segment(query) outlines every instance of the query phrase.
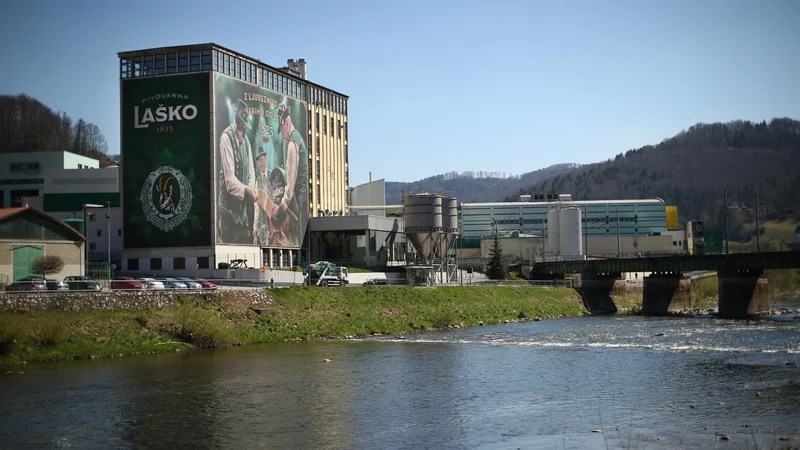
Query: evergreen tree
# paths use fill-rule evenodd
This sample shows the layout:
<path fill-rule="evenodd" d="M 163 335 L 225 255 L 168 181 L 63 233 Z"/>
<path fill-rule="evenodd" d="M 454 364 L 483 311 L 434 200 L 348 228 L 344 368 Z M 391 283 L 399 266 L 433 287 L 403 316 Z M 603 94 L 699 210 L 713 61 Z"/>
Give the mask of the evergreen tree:
<path fill-rule="evenodd" d="M 487 276 L 491 279 L 496 280 L 504 280 L 508 275 L 508 270 L 507 266 L 503 260 L 502 248 L 496 226 L 495 224 L 493 247 L 490 250 L 490 258 L 488 264 Z"/>

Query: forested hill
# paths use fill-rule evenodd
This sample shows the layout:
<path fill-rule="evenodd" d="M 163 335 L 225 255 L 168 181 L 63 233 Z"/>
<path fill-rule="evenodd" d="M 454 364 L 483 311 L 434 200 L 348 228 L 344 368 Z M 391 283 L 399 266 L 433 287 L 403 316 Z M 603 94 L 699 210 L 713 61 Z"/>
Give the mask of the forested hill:
<path fill-rule="evenodd" d="M 404 193 L 438 190 L 448 192 L 455 195 L 461 202 L 490 202 L 497 201 L 507 195 L 511 195 L 523 188 L 552 176 L 569 172 L 580 166 L 576 164 L 559 164 L 517 176 L 508 176 L 504 174 L 481 172 L 451 172 L 434 176 L 413 182 L 386 182 L 386 204 L 402 204 Z"/>
<path fill-rule="evenodd" d="M 739 204 L 739 208 L 753 207 L 755 188 L 759 188 L 759 198 L 762 211 L 777 219 L 800 215 L 800 122 L 785 117 L 767 122 L 736 121 L 727 123 L 698 124 L 654 146 L 648 146 L 618 154 L 613 160 L 587 165 L 566 174 L 554 176 L 524 188 L 527 193 L 571 193 L 574 199 L 586 199 L 663 198 L 668 205 L 678 205 L 681 218 L 703 218 L 716 225 L 723 209 L 723 185 L 727 185 L 729 204 Z"/>
<path fill-rule="evenodd" d="M 22 94 L 16 96 L 0 95 L 0 153 L 52 151 L 68 151 L 100 160 L 102 166 L 108 165 L 106 138 L 98 127 L 81 119 L 76 122 L 65 113 L 54 111 L 34 98 Z"/>

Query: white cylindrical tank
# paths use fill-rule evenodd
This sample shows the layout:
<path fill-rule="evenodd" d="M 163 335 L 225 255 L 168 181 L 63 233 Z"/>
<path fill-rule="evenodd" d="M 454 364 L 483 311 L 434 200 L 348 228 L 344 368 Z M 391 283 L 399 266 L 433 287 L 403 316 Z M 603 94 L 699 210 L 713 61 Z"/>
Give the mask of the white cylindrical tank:
<path fill-rule="evenodd" d="M 582 227 L 581 212 L 580 208 L 571 207 L 559 209 L 559 224 L 560 228 L 559 237 L 559 245 L 561 254 L 567 256 L 578 256 L 583 254 L 582 235 Z"/>
<path fill-rule="evenodd" d="M 547 215 L 547 247 L 546 252 L 551 255 L 555 255 L 559 254 L 560 248 L 560 236 L 559 213 L 559 209 L 551 209 Z"/>

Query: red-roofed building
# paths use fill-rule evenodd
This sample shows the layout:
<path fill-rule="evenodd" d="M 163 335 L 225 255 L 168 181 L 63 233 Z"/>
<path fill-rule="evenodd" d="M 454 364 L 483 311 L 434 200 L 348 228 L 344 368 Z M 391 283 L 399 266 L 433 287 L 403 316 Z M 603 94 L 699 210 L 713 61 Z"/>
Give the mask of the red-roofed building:
<path fill-rule="evenodd" d="M 31 272 L 31 265 L 38 256 L 53 255 L 59 256 L 65 262 L 62 271 L 48 277 L 61 279 L 67 276 L 82 275 L 84 271 L 84 250 L 85 238 L 82 234 L 59 219 L 32 207 L 20 207 L 0 209 L 0 286 L 30 275 L 38 275 Z"/>

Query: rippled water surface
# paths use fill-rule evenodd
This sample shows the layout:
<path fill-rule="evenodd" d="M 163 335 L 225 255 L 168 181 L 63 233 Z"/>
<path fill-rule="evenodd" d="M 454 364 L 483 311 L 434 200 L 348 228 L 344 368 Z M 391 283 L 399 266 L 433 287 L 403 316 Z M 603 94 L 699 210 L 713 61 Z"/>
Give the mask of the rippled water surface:
<path fill-rule="evenodd" d="M 0 377 L 0 448 L 311 448 L 315 449 L 450 448 L 514 449 L 519 448 L 757 448 L 776 448 L 789 442 L 777 440 L 800 427 L 800 320 L 786 315 L 771 320 L 737 321 L 703 318 L 590 317 L 481 327 L 374 340 L 280 344 L 211 351 L 25 367 L 23 375 Z M 714 440 L 716 431 L 729 435 L 732 441 Z"/>

